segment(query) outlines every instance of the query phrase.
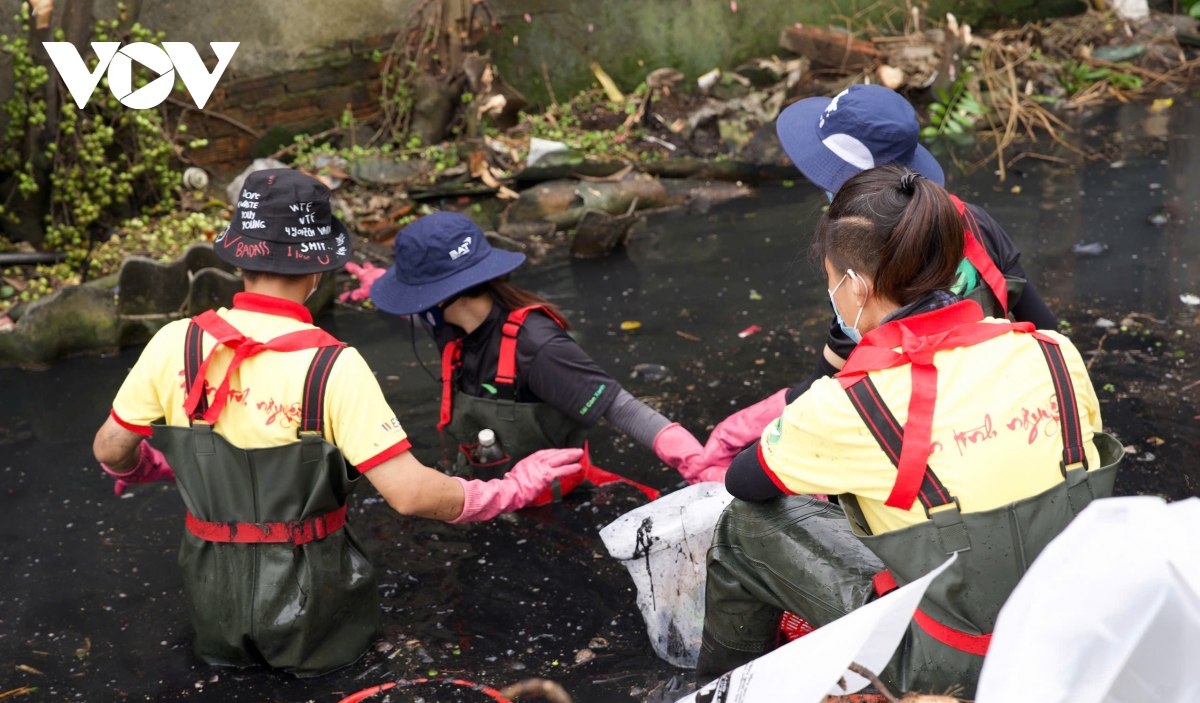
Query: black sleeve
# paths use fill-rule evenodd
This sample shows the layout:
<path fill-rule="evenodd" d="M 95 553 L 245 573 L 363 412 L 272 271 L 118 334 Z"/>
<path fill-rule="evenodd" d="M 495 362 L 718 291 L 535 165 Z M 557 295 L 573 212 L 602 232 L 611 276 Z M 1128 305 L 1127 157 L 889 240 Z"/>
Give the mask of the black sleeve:
<path fill-rule="evenodd" d="M 973 204 L 967 204 L 967 210 L 974 220 L 981 235 L 985 249 L 999 270 L 1006 275 L 1024 279 L 1026 275 L 1019 261 L 1020 251 L 1004 229 L 982 208 Z"/>
<path fill-rule="evenodd" d="M 543 402 L 588 427 L 594 426 L 608 410 L 622 387 L 606 372 L 563 330 L 542 313 L 533 313 L 526 321 L 518 338 L 519 355 L 531 357 L 527 364 L 519 364 L 518 369 L 524 368 L 524 381 L 530 392 Z"/>
<path fill-rule="evenodd" d="M 836 355 L 843 359 L 847 359 L 858 343 L 851 340 L 841 329 L 837 322 L 836 317 L 830 319 L 830 324 L 826 344 Z"/>
<path fill-rule="evenodd" d="M 1042 299 L 1033 284 L 1027 280 L 1022 293 L 1015 306 L 1011 311 L 1016 320 L 1022 322 L 1032 322 L 1037 329 L 1048 330 L 1057 330 L 1057 320 Z"/>
<path fill-rule="evenodd" d="M 742 500 L 754 502 L 760 502 L 785 494 L 782 490 L 773 482 L 760 462 L 757 445 L 752 445 L 737 456 L 728 468 L 725 479 L 726 489 L 735 497 Z"/>
<path fill-rule="evenodd" d="M 838 370 L 826 359 L 823 353 L 819 355 L 817 363 L 809 378 L 789 390 L 785 397 L 786 402 L 790 404 L 808 390 L 815 381 L 822 378 L 834 375 Z"/>

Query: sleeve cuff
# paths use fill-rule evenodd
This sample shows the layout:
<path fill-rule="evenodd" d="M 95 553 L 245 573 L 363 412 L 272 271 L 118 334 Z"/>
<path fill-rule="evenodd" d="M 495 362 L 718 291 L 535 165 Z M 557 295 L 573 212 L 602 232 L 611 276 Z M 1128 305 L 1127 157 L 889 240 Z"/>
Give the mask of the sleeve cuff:
<path fill-rule="evenodd" d="M 110 409 L 110 416 L 123 428 L 129 431 L 145 437 L 150 437 L 153 433 L 152 428 L 147 425 L 137 425 L 126 422 L 116 413 L 115 409 Z"/>
<path fill-rule="evenodd" d="M 788 488 L 784 483 L 769 466 L 762 451 L 762 445 L 760 441 L 757 449 L 759 462 L 764 472 L 776 487 L 787 495 L 798 495 L 796 492 Z"/>
<path fill-rule="evenodd" d="M 384 462 L 389 459 L 399 455 L 411 449 L 411 442 L 406 438 L 401 440 L 395 445 L 360 463 L 356 467 L 360 473 L 364 473 Z"/>

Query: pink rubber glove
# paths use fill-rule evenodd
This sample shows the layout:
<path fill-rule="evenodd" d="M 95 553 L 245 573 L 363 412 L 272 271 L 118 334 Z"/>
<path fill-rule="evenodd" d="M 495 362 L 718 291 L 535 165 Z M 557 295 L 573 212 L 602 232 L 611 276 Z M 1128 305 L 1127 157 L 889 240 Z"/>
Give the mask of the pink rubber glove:
<path fill-rule="evenodd" d="M 537 497 L 556 480 L 583 471 L 581 462 L 584 452 L 581 448 L 542 449 L 524 458 L 502 478 L 488 481 L 474 480 L 468 481 L 458 477 L 453 477 L 462 484 L 464 492 L 464 507 L 460 516 L 447 522 L 454 523 L 486 521 L 502 513 L 519 510 Z"/>
<path fill-rule="evenodd" d="M 353 262 L 345 263 L 346 271 L 359 280 L 359 288 L 342 293 L 338 298 L 343 302 L 361 302 L 369 299 L 372 285 L 375 281 L 386 273 L 387 269 L 375 267 L 371 262 L 364 262 L 361 266 Z"/>
<path fill-rule="evenodd" d="M 705 466 L 724 470 L 743 449 L 758 442 L 761 438 L 763 430 L 773 421 L 782 415 L 787 405 L 785 397 L 788 389 L 784 389 L 762 401 L 739 411 L 720 422 L 713 430 L 704 448 L 703 462 Z"/>
<path fill-rule="evenodd" d="M 139 445 L 139 461 L 133 469 L 125 473 L 118 473 L 105 464 L 100 464 L 104 471 L 118 480 L 114 485 L 114 493 L 120 497 L 129 485 L 164 480 L 175 481 L 175 474 L 167 462 L 163 453 L 151 446 L 146 440 L 142 440 Z"/>
<path fill-rule="evenodd" d="M 678 423 L 672 423 L 661 430 L 655 438 L 653 448 L 657 456 L 670 467 L 676 469 L 690 485 L 709 479 L 701 477 L 707 467 L 704 460 L 702 447 L 692 434 Z"/>

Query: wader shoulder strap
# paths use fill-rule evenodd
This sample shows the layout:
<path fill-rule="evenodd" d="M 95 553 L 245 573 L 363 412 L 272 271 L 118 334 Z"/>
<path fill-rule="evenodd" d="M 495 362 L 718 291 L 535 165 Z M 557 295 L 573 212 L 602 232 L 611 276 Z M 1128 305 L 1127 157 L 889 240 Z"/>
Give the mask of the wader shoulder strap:
<path fill-rule="evenodd" d="M 947 554 L 972 549 L 969 536 L 963 523 L 958 499 L 951 495 L 926 463 L 920 476 L 904 474 L 913 472 L 901 460 L 903 444 L 903 429 L 882 399 L 869 377 L 864 377 L 860 382 L 846 389 L 852 403 L 870 432 L 898 471 L 896 485 L 906 482 L 919 485 L 917 496 L 924 507 L 927 516 L 935 525 L 942 548 Z M 951 506 L 941 510 L 932 510 L 942 506 Z"/>
<path fill-rule="evenodd" d="M 530 312 L 538 310 L 546 314 L 560 326 L 564 328 L 564 323 L 543 305 L 533 305 L 511 311 L 506 321 L 502 327 L 502 337 L 500 345 L 495 383 L 500 386 L 514 386 L 517 371 L 516 366 L 517 337 Z"/>
<path fill-rule="evenodd" d="M 461 361 L 462 342 L 460 338 L 447 343 L 442 352 L 441 377 L 443 387 L 439 419 L 437 428 L 440 433 L 451 422 L 453 409 L 453 397 L 454 393 L 453 380 L 454 373 Z"/>
<path fill-rule="evenodd" d="M 216 339 L 216 343 L 197 370 L 184 403 L 184 410 L 188 417 L 195 418 L 199 416 L 210 425 L 215 424 L 228 398 L 231 376 L 244 360 L 265 351 L 289 352 L 322 347 L 346 346 L 322 329 L 307 329 L 281 335 L 263 343 L 247 337 L 213 311 L 209 310 L 193 318 L 192 324 Z M 234 356 L 226 370 L 210 407 L 201 414 L 198 410 L 201 399 L 206 397 L 206 378 L 208 367 L 218 347 L 222 345 L 234 350 Z"/>
<path fill-rule="evenodd" d="M 1067 484 L 1068 498 L 1073 512 L 1078 515 L 1094 498 L 1087 476 L 1088 464 L 1083 439 L 1078 404 L 1070 373 L 1060 348 L 1055 342 L 1039 335 L 1038 342 L 1047 362 L 1054 387 L 1063 443 L 1063 452 L 1060 464 L 1060 470 Z"/>
<path fill-rule="evenodd" d="M 860 417 L 891 462 L 899 469 L 903 443 L 903 428 L 882 399 L 876 387 L 869 377 L 865 377 L 859 382 L 845 390 Z M 920 478 L 920 486 L 917 496 L 927 511 L 931 508 L 951 503 L 955 500 L 927 464 Z M 905 479 L 897 477 L 897 484 Z"/>
<path fill-rule="evenodd" d="M 323 434 L 326 391 L 330 373 L 344 346 L 320 347 L 314 356 L 307 373 L 304 385 L 304 393 L 301 410 L 302 421 L 298 433 L 308 433 Z"/>
<path fill-rule="evenodd" d="M 198 373 L 204 360 L 203 349 L 203 330 L 194 321 L 189 324 L 185 339 L 184 372 L 185 389 L 190 391 L 196 383 Z M 209 407 L 207 396 L 207 383 L 202 381 L 200 395 L 194 412 L 188 415 L 189 422 L 202 420 Z"/>
<path fill-rule="evenodd" d="M 975 267 L 998 301 L 1005 314 L 1009 313 L 1008 302 L 1007 281 L 991 258 L 982 243 L 982 231 L 974 214 L 967 208 L 965 202 L 953 195 L 949 196 L 955 206 L 962 222 L 964 231 L 964 256 Z"/>

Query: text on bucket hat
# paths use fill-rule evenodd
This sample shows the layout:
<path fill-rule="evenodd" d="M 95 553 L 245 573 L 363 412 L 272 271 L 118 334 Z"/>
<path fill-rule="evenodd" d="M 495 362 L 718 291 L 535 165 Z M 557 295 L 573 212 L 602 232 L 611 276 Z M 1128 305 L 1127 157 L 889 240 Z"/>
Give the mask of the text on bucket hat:
<path fill-rule="evenodd" d="M 344 224 L 332 214 L 329 189 L 318 180 L 292 169 L 271 169 L 254 172 L 247 176 L 235 204 L 235 215 L 229 226 L 214 242 L 214 249 L 221 259 L 245 270 L 291 275 L 303 275 L 340 269 L 349 258 L 352 246 L 350 234 Z"/>

